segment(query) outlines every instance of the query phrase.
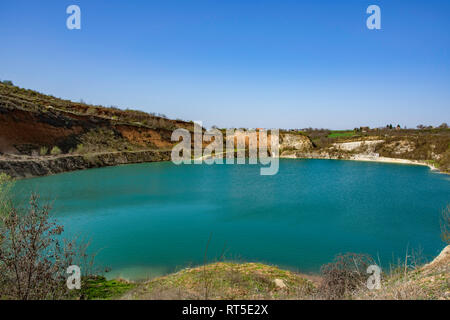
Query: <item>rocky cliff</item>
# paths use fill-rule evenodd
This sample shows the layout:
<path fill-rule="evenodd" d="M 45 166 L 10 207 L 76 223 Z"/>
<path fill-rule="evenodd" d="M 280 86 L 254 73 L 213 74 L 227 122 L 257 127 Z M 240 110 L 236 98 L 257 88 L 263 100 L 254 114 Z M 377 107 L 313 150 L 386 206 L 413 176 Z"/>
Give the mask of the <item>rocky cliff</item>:
<path fill-rule="evenodd" d="M 171 120 L 159 115 L 154 115 L 132 110 L 123 110 L 77 103 L 0 83 L 0 171 L 17 178 L 45 175 L 82 169 L 129 163 L 169 160 L 172 146 L 171 135 L 173 130 L 177 128 L 193 129 L 192 123 L 179 120 Z"/>
<path fill-rule="evenodd" d="M 280 155 L 288 155 L 294 152 L 303 152 L 313 150 L 314 146 L 309 137 L 302 135 L 298 134 L 282 133 L 280 136 Z"/>
<path fill-rule="evenodd" d="M 28 157 L 0 159 L 0 171 L 5 173 L 12 177 L 19 178 L 26 178 L 38 176 L 43 176 L 71 171 L 125 164 L 149 162 L 166 161 L 170 160 L 170 151 L 130 151 L 126 152 L 112 152 L 83 155 L 67 155 L 52 157 Z"/>

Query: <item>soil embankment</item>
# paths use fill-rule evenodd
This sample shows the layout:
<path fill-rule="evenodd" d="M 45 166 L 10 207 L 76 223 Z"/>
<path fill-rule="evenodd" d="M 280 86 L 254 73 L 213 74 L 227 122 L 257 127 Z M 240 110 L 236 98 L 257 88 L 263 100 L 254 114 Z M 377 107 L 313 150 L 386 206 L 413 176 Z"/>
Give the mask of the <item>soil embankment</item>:
<path fill-rule="evenodd" d="M 130 151 L 98 153 L 86 155 L 66 155 L 53 157 L 23 158 L 16 158 L 0 159 L 0 171 L 5 173 L 12 177 L 19 178 L 26 178 L 56 174 L 70 171 L 81 170 L 92 168 L 96 168 L 126 164 L 150 162 L 166 161 L 170 160 L 170 151 L 149 151 Z"/>

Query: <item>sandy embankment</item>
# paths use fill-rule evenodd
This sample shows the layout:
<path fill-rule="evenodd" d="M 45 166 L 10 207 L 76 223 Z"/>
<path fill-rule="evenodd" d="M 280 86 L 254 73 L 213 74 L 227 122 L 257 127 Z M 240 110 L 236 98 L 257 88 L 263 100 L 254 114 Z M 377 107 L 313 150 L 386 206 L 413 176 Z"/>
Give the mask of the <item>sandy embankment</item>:
<path fill-rule="evenodd" d="M 345 160 L 364 161 L 373 162 L 392 163 L 403 164 L 418 165 L 427 166 L 432 170 L 440 171 L 438 169 L 431 164 L 428 163 L 423 161 L 415 160 L 402 159 L 398 158 L 394 158 L 366 155 L 355 155 Z"/>
<path fill-rule="evenodd" d="M 428 166 L 432 170 L 439 170 L 431 164 L 424 161 L 385 157 L 379 156 L 379 154 L 374 152 L 374 147 L 379 144 L 384 143 L 384 140 L 373 140 L 369 141 L 359 141 L 343 143 L 334 143 L 335 148 L 342 150 L 349 151 L 355 151 L 362 146 L 366 146 L 367 150 L 363 153 L 357 153 L 350 156 L 348 160 L 363 161 L 401 164 L 418 165 Z"/>
<path fill-rule="evenodd" d="M 294 154 L 285 155 L 279 157 L 281 158 L 292 159 L 316 159 L 339 160 L 362 161 L 370 162 L 393 163 L 399 164 L 416 165 L 428 166 L 432 170 L 440 171 L 431 164 L 424 162 L 424 161 L 395 158 L 383 157 L 370 155 L 358 154 L 349 157 L 339 158 L 323 155 L 318 154 L 316 155 L 309 155 L 306 157 L 298 157 Z"/>
<path fill-rule="evenodd" d="M 331 149 L 333 151 L 337 151 L 339 155 L 329 153 L 325 151 L 320 153 L 310 152 L 303 153 L 303 155 L 290 154 L 281 156 L 281 158 L 301 158 L 303 157 L 313 159 L 333 159 L 342 160 L 363 161 L 372 162 L 391 163 L 413 165 L 418 165 L 427 166 L 434 171 L 438 171 L 440 170 L 427 161 L 385 157 L 379 156 L 379 154 L 374 152 L 376 144 L 377 145 L 384 142 L 384 140 L 362 140 L 358 141 L 338 143 L 334 143 Z M 348 154 L 348 152 L 354 152 L 354 154 Z"/>

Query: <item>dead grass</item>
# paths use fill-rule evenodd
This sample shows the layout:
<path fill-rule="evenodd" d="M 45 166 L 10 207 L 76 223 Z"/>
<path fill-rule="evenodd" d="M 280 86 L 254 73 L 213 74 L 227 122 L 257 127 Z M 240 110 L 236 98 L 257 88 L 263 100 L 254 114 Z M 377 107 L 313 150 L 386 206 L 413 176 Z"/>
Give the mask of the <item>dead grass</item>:
<path fill-rule="evenodd" d="M 407 252 L 404 260 L 392 266 L 390 272 L 381 276 L 381 289 L 370 290 L 365 286 L 367 278 L 366 266 L 374 262 L 368 256 L 351 254 L 341 255 L 333 262 L 324 268 L 324 273 L 321 277 L 304 275 L 280 269 L 276 267 L 257 263 L 218 262 L 194 268 L 184 269 L 176 273 L 154 279 L 138 285 L 132 290 L 123 296 L 122 299 L 154 300 L 160 299 L 167 300 L 175 299 L 182 300 L 190 300 L 205 299 L 205 285 L 208 289 L 207 299 L 233 300 L 286 299 L 302 300 L 311 299 L 392 300 L 450 300 L 450 246 L 447 246 L 439 256 L 430 263 L 425 265 L 421 264 L 420 253 L 414 252 Z"/>
<path fill-rule="evenodd" d="M 264 299 L 310 299 L 316 290 L 314 284 L 301 275 L 293 272 L 282 270 L 276 267 L 255 263 L 246 263 L 242 264 L 227 262 L 219 262 L 200 267 L 182 270 L 174 274 L 154 279 L 145 283 L 126 295 L 124 299 L 205 299 L 205 281 L 208 281 L 208 299 L 249 299 L 253 300 Z M 285 287 L 280 287 L 275 283 L 275 279 L 282 280 Z"/>
<path fill-rule="evenodd" d="M 450 300 L 450 246 L 447 246 L 437 258 L 430 263 L 423 266 L 414 268 L 410 266 L 410 270 L 405 271 L 404 265 L 397 269 L 397 272 L 393 271 L 389 276 L 382 278 L 381 289 L 370 291 L 366 289 L 362 289 L 354 295 L 354 299 L 375 300 Z"/>

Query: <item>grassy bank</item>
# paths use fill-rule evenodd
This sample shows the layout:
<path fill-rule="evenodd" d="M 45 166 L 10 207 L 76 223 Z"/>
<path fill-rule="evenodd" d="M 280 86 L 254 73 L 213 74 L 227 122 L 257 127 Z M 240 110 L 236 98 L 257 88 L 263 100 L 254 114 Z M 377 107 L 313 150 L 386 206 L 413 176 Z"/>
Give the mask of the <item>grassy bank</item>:
<path fill-rule="evenodd" d="M 387 273 L 381 273 L 381 289 L 368 290 L 366 285 L 368 276 L 365 271 L 353 265 L 359 265 L 360 261 L 355 261 L 345 266 L 340 258 L 333 263 L 327 265 L 325 269 L 329 271 L 316 276 L 302 274 L 281 269 L 277 267 L 258 263 L 245 263 L 219 262 L 193 268 L 184 269 L 178 272 L 143 282 L 134 283 L 123 280 L 107 280 L 101 277 L 85 282 L 85 287 L 82 291 L 82 299 L 170 300 L 195 300 L 199 299 L 228 300 L 252 300 L 267 299 L 284 300 L 288 299 L 301 300 L 333 299 L 370 300 L 377 300 L 381 299 L 398 300 L 410 299 L 419 300 L 450 300 L 450 246 L 448 246 L 429 264 L 418 265 L 405 261 L 395 266 Z M 349 261 L 357 256 L 345 256 L 352 257 Z"/>
<path fill-rule="evenodd" d="M 244 263 L 220 262 L 194 268 L 185 269 L 176 273 L 154 279 L 138 285 L 122 298 L 129 299 L 244 299 L 286 299 L 299 298 L 312 294 L 315 287 L 314 283 L 299 274 L 280 269 L 274 266 L 270 266 L 258 263 Z"/>

